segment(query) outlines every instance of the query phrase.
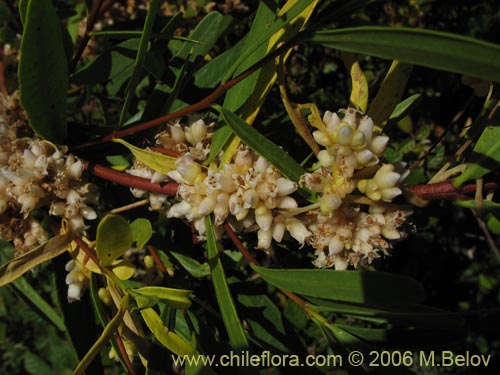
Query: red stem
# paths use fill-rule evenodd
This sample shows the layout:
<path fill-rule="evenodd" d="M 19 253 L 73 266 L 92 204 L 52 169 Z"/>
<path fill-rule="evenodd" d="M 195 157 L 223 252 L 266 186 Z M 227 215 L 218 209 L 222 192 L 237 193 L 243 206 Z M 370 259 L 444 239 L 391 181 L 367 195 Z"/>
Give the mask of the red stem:
<path fill-rule="evenodd" d="M 225 223 L 223 226 L 225 230 L 236 247 L 242 254 L 245 258 L 249 264 L 254 264 L 258 266 L 259 266 L 259 262 L 254 258 L 242 243 L 236 235 L 232 229 L 229 224 Z"/>
<path fill-rule="evenodd" d="M 100 266 L 100 263 L 95 252 L 80 238 L 76 237 L 78 238 L 75 238 L 75 241 L 80 249 L 98 266 Z"/>
<path fill-rule="evenodd" d="M 430 200 L 443 199 L 451 200 L 464 199 L 471 199 L 473 198 L 467 195 L 476 192 L 476 184 L 469 184 L 459 187 L 454 186 L 452 180 L 446 180 L 438 183 L 419 185 L 407 188 L 422 199 Z M 493 191 L 498 188 L 498 184 L 495 182 L 489 182 L 484 184 L 484 189 L 488 191 Z"/>
<path fill-rule="evenodd" d="M 174 182 L 170 182 L 163 184 L 153 184 L 149 179 L 136 176 L 121 172 L 97 164 L 90 167 L 91 172 L 98 177 L 118 184 L 124 186 L 141 189 L 153 193 L 162 194 L 170 196 L 175 196 L 178 189 L 178 183 Z"/>
<path fill-rule="evenodd" d="M 153 247 L 152 245 L 147 245 L 147 248 L 157 267 L 160 271 L 160 272 L 165 273 L 167 272 L 167 270 L 161 259 L 156 251 Z"/>

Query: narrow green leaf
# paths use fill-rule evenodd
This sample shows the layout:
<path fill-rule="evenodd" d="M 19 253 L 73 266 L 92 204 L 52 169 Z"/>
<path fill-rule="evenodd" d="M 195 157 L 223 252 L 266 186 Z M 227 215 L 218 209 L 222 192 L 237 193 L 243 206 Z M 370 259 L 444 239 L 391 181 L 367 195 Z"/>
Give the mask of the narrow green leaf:
<path fill-rule="evenodd" d="M 158 172 L 165 174 L 175 169 L 176 169 L 176 158 L 156 152 L 152 151 L 145 150 L 137 147 L 121 139 L 115 138 L 113 141 L 121 144 L 128 148 L 136 158 L 147 166 Z"/>
<path fill-rule="evenodd" d="M 310 40 L 323 45 L 327 47 L 389 59 L 462 74 L 493 81 L 500 82 L 500 46 L 468 37 L 442 32 L 421 29 L 375 26 L 321 30 L 312 34 Z"/>
<path fill-rule="evenodd" d="M 184 268 L 192 276 L 196 278 L 200 278 L 205 277 L 210 275 L 210 267 L 208 263 L 201 263 L 193 259 L 182 254 L 171 251 L 170 253 Z"/>
<path fill-rule="evenodd" d="M 36 266 L 49 260 L 63 253 L 67 248 L 73 239 L 73 235 L 69 232 L 68 233 L 55 236 L 44 244 L 20 256 L 13 259 L 9 262 L 0 267 L 0 287 L 1 287 L 15 280 Z"/>
<path fill-rule="evenodd" d="M 54 373 L 54 369 L 45 362 L 42 358 L 37 355 L 29 351 L 24 354 L 24 358 L 23 362 L 25 370 L 31 375 L 51 375 Z"/>
<path fill-rule="evenodd" d="M 413 67 L 412 65 L 402 63 L 398 61 L 393 61 L 375 97 L 372 102 L 368 111 L 368 114 L 372 119 L 377 127 L 382 128 L 402 98 L 405 88 Z"/>
<path fill-rule="evenodd" d="M 307 296 L 350 302 L 381 305 L 385 304 L 390 305 L 419 304 L 424 298 L 423 286 L 415 280 L 404 276 L 380 272 L 358 271 L 340 271 L 321 269 L 269 269 L 253 265 L 253 269 L 261 275 L 263 279 L 274 286 Z"/>
<path fill-rule="evenodd" d="M 414 94 L 397 104 L 393 111 L 389 117 L 389 121 L 393 121 L 395 122 L 399 121 L 410 113 L 414 108 L 418 106 L 421 101 L 422 95 L 420 94 Z"/>
<path fill-rule="evenodd" d="M 67 131 L 66 124 L 66 101 L 68 85 L 68 69 L 63 40 L 62 30 L 59 19 L 49 0 L 30 0 L 27 7 L 24 29 L 21 41 L 19 69 L 20 99 L 29 119 L 30 125 L 37 134 L 44 138 L 57 143 L 65 143 Z"/>
<path fill-rule="evenodd" d="M 287 177 L 294 181 L 298 181 L 301 175 L 305 174 L 306 172 L 299 164 L 284 151 L 253 128 L 247 124 L 239 117 L 233 113 L 217 105 L 213 106 L 222 116 L 225 121 L 237 136 L 247 145 L 256 152 L 265 158 Z"/>
<path fill-rule="evenodd" d="M 133 293 L 137 293 L 144 296 L 149 297 L 154 297 L 159 301 L 164 303 L 173 308 L 185 309 L 191 307 L 191 301 L 189 297 L 192 295 L 192 290 L 177 289 L 171 288 L 149 286 L 151 287 L 144 287 L 132 290 Z"/>
<path fill-rule="evenodd" d="M 219 245 L 216 239 L 213 225 L 211 217 L 207 216 L 205 220 L 207 239 L 207 247 L 212 276 L 212 280 L 218 304 L 229 339 L 232 348 L 236 350 L 246 349 L 249 346 L 245 332 L 241 324 L 227 283 L 227 279 L 219 257 Z"/>
<path fill-rule="evenodd" d="M 477 142 L 467 163 L 467 167 L 459 176 L 454 179 L 454 185 L 459 186 L 467 181 L 477 179 L 482 177 L 486 174 L 500 167 L 500 123 L 494 122 L 496 123 L 486 127 Z M 497 118 L 494 120 L 498 121 L 500 119 Z"/>
<path fill-rule="evenodd" d="M 149 43 L 156 14 L 160 4 L 160 0 L 150 0 L 148 9 L 137 53 L 133 72 L 127 87 L 125 99 L 120 115 L 119 125 L 123 124 L 125 120 L 134 96 L 136 87 L 139 82 L 143 70 L 143 66 L 145 61 L 147 48 Z"/>
<path fill-rule="evenodd" d="M 151 238 L 153 233 L 152 228 L 150 221 L 144 218 L 138 218 L 133 221 L 130 225 L 133 241 L 136 242 L 137 248 L 143 249 L 147 243 Z"/>
<path fill-rule="evenodd" d="M 151 308 L 145 308 L 140 310 L 141 315 L 149 329 L 157 340 L 165 347 L 172 352 L 178 355 L 195 355 L 197 350 L 180 336 L 166 327 L 158 314 Z M 149 300 L 147 297 L 136 296 L 135 299 L 139 308 L 145 307 Z"/>
<path fill-rule="evenodd" d="M 66 328 L 63 320 L 60 315 L 56 312 L 52 306 L 43 299 L 40 295 L 28 282 L 24 277 L 21 277 L 11 283 L 10 285 L 19 296 L 39 315 L 54 325 L 58 329 L 63 332 L 65 332 Z"/>
<path fill-rule="evenodd" d="M 73 371 L 72 375 L 82 374 L 85 370 L 108 342 L 112 337 L 114 333 L 122 322 L 124 314 L 127 310 L 129 302 L 129 296 L 125 295 L 122 300 L 120 304 L 120 308 L 116 314 L 107 325 L 98 339 Z"/>
<path fill-rule="evenodd" d="M 309 297 L 308 300 L 314 304 L 308 306 L 313 310 L 319 312 L 333 312 L 381 324 L 385 323 L 397 326 L 417 327 L 428 329 L 457 329 L 463 326 L 464 320 L 460 314 L 421 305 L 397 306 L 383 306 L 360 304 L 332 301 Z"/>
<path fill-rule="evenodd" d="M 500 212 L 500 203 L 495 202 L 488 200 L 483 200 L 483 207 L 487 212 L 498 213 Z M 462 207 L 469 208 L 477 208 L 476 201 L 472 199 L 470 200 L 459 200 L 455 201 L 456 204 Z"/>
<path fill-rule="evenodd" d="M 121 216 L 113 214 L 109 214 L 104 217 L 97 226 L 96 243 L 96 252 L 102 266 L 108 266 L 112 264 L 112 262 L 125 253 L 132 245 L 133 240 L 132 233 L 129 223 Z"/>
<path fill-rule="evenodd" d="M 144 120 L 158 116 L 168 112 L 178 95 L 171 95 L 175 92 L 181 92 L 184 87 L 188 83 L 196 69 L 194 67 L 196 62 L 203 56 L 209 53 L 215 43 L 223 31 L 224 23 L 224 18 L 219 12 L 211 12 L 204 17 L 190 34 L 187 39 L 197 41 L 197 43 L 187 42 L 182 43 L 181 47 L 175 52 L 171 60 L 176 62 L 176 66 L 169 66 L 171 77 L 167 83 L 160 83 L 156 85 L 155 90 L 149 99 L 142 118 Z M 181 65 L 179 68 L 179 61 Z"/>

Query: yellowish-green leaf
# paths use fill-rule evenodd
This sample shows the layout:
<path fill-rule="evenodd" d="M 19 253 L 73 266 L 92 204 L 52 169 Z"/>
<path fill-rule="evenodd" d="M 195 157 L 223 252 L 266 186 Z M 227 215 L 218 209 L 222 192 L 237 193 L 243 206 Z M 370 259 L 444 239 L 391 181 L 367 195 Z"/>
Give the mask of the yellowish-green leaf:
<path fill-rule="evenodd" d="M 137 245 L 137 248 L 142 249 L 144 248 L 146 244 L 150 239 L 153 233 L 152 228 L 150 221 L 144 218 L 138 218 L 130 224 L 132 232 L 133 237 L 133 241 L 135 241 Z"/>
<path fill-rule="evenodd" d="M 0 268 L 0 287 L 8 284 L 36 266 L 49 260 L 63 253 L 69 246 L 73 238 L 73 234 L 70 232 L 58 235 L 52 238 L 44 244 L 27 253 L 15 258 L 1 267 Z"/>
<path fill-rule="evenodd" d="M 113 261 L 125 253 L 132 245 L 133 240 L 132 233 L 129 223 L 125 219 L 118 215 L 113 214 L 109 214 L 102 219 L 97 228 L 96 243 L 96 252 L 102 266 L 107 266 L 112 265 Z"/>
<path fill-rule="evenodd" d="M 156 152 L 152 151 L 145 150 L 137 147 L 121 139 L 114 139 L 113 141 L 121 144 L 128 148 L 136 158 L 147 166 L 154 170 L 163 174 L 167 174 L 169 172 L 176 169 L 176 158 Z"/>
<path fill-rule="evenodd" d="M 123 317 L 128 307 L 129 301 L 129 296 L 125 295 L 121 301 L 119 310 L 113 318 L 107 325 L 99 338 L 92 346 L 74 370 L 72 375 L 82 374 L 85 370 L 90 364 L 93 360 L 100 352 L 102 348 L 106 345 L 123 320 Z"/>
<path fill-rule="evenodd" d="M 144 296 L 149 297 L 154 297 L 170 306 L 170 307 L 184 309 L 191 307 L 191 301 L 189 297 L 193 294 L 191 290 L 177 289 L 172 288 L 149 286 L 151 287 L 144 287 L 132 290 L 134 293 L 138 293 Z"/>
<path fill-rule="evenodd" d="M 389 118 L 399 102 L 400 102 L 405 90 L 406 84 L 411 73 L 413 65 L 399 62 L 394 60 L 375 97 L 372 102 L 368 111 L 368 114 L 373 120 L 377 128 L 382 129 L 385 123 Z"/>
<path fill-rule="evenodd" d="M 180 356 L 185 355 L 192 355 L 196 354 L 196 349 L 189 343 L 176 333 L 171 331 L 166 327 L 158 314 L 151 308 L 140 309 L 140 312 L 147 326 L 157 340 L 166 348 L 175 354 Z M 149 301 L 149 297 L 143 297 L 136 295 L 135 298 L 139 308 L 146 306 Z"/>
<path fill-rule="evenodd" d="M 352 89 L 350 97 L 350 101 L 349 106 L 358 110 L 364 113 L 367 111 L 369 91 L 367 80 L 358 62 L 356 60 L 350 67 L 350 74 L 352 82 Z"/>
<path fill-rule="evenodd" d="M 113 262 L 110 267 L 115 275 L 120 279 L 123 280 L 127 280 L 131 278 L 134 274 L 135 273 L 135 269 L 133 265 L 130 261 L 123 259 L 118 259 Z"/>
<path fill-rule="evenodd" d="M 265 99 L 271 88 L 275 83 L 277 76 L 276 68 L 274 62 L 270 62 L 264 66 L 261 70 L 255 87 L 252 91 L 252 93 L 245 103 L 241 110 L 241 116 L 248 124 L 252 124 L 260 110 Z M 309 19 L 319 0 L 314 0 L 296 16 L 290 20 L 286 27 L 282 28 L 272 36 L 269 40 L 266 53 L 268 53 L 275 49 L 282 43 L 290 40 L 297 35 Z M 223 162 L 230 160 L 236 151 L 241 141 L 236 136 L 226 149 L 223 159 Z M 301 2 L 298 0 L 290 0 L 279 10 L 278 17 L 286 17 L 286 13 Z M 285 62 L 289 54 L 289 50 L 285 55 L 283 59 Z"/>

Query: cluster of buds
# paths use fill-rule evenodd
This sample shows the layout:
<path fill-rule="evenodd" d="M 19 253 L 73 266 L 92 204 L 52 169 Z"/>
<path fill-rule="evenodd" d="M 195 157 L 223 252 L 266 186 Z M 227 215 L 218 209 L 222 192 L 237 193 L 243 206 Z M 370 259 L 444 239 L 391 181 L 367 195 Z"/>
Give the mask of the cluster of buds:
<path fill-rule="evenodd" d="M 92 220 L 97 217 L 95 210 L 90 206 L 97 204 L 97 192 L 93 185 L 81 183 L 84 164 L 79 159 L 47 141 L 42 140 L 33 135 L 16 97 L 0 97 L 0 232 L 5 239 L 12 240 L 18 253 L 23 253 L 47 241 L 48 235 L 34 215 L 34 211 L 42 207 L 50 207 L 49 214 L 67 218 L 70 229 L 79 232 L 85 228 L 84 219 Z"/>
<path fill-rule="evenodd" d="M 258 241 L 257 248 L 267 250 L 272 246 L 272 240 L 280 242 L 287 233 L 302 245 L 307 243 L 314 248 L 317 258 L 313 263 L 318 267 L 333 267 L 344 270 L 350 265 L 356 267 L 368 264 L 382 253 L 387 254 L 391 246 L 390 242 L 404 236 L 402 226 L 408 214 L 390 202 L 402 192 L 397 185 L 403 180 L 405 171 L 390 164 L 379 164 L 388 141 L 388 136 L 377 134 L 371 118 L 360 114 L 353 109 L 346 109 L 341 118 L 337 113 L 326 112 L 313 135 L 317 143 L 325 148 L 318 153 L 318 162 L 316 171 L 302 175 L 298 184 L 318 194 L 318 203 L 300 208 L 292 195 L 299 185 L 285 177 L 264 158 L 243 145 L 229 162 L 222 162 L 222 154 L 207 166 L 203 165 L 210 153 L 211 125 L 207 126 L 203 120 L 197 120 L 186 126 L 176 123 L 155 137 L 157 144 L 179 156 L 176 163 L 177 168 L 166 175 L 156 172 L 137 161 L 128 172 L 134 175 L 148 178 L 154 183 L 172 180 L 178 182 L 177 202 L 169 207 L 166 195 L 149 194 L 151 209 L 165 209 L 168 218 L 182 218 L 192 223 L 201 238 L 205 235 L 205 216 L 213 214 L 216 233 L 220 233 L 223 223 L 229 224 L 235 232 L 257 232 Z M 137 197 L 143 196 L 146 192 L 133 188 L 132 193 Z"/>
<path fill-rule="evenodd" d="M 391 246 L 389 241 L 398 239 L 405 234 L 401 228 L 409 213 L 388 204 L 396 197 L 402 193 L 398 185 L 404 178 L 406 172 L 403 167 L 390 164 L 380 164 L 380 158 L 385 150 L 389 137 L 376 133 L 372 119 L 350 108 L 345 111 L 342 119 L 336 113 L 326 112 L 321 123 L 315 125 L 318 129 L 313 134 L 314 140 L 325 148 L 318 153 L 319 167 L 315 172 L 303 175 L 299 182 L 305 187 L 319 194 L 319 208 L 308 213 L 305 220 L 308 230 L 312 234 L 307 241 L 314 247 L 317 258 L 313 263 L 320 268 L 333 266 L 337 269 L 345 269 L 350 265 L 355 267 L 371 263 L 373 259 L 380 257 L 380 252 L 387 254 Z M 356 195 L 356 189 L 366 196 Z M 368 204 L 368 210 L 363 209 Z"/>
<path fill-rule="evenodd" d="M 286 178 L 263 158 L 245 146 L 240 146 L 231 162 L 221 163 L 218 157 L 207 167 L 201 166 L 210 153 L 211 130 L 212 126 L 200 119 L 185 127 L 178 123 L 171 125 L 168 130 L 161 133 L 156 137 L 157 144 L 180 155 L 177 161 L 177 168 L 164 176 L 136 162 L 128 172 L 137 176 L 148 177 L 155 183 L 169 179 L 179 183 L 178 194 L 179 201 L 168 208 L 166 212 L 168 218 L 183 218 L 192 223 L 202 238 L 205 233 L 205 216 L 213 214 L 216 229 L 218 233 L 226 221 L 236 232 L 247 231 L 258 231 L 258 248 L 265 250 L 269 249 L 273 238 L 279 242 L 283 237 L 287 228 L 292 235 L 300 235 L 297 239 L 303 243 L 304 239 L 299 229 L 304 225 L 294 218 L 278 222 L 274 220 L 280 213 L 297 208 L 297 202 L 290 195 L 297 190 L 297 184 Z M 151 209 L 159 209 L 165 197 L 150 194 Z M 135 189 L 131 190 L 135 196 L 142 196 L 145 192 Z"/>

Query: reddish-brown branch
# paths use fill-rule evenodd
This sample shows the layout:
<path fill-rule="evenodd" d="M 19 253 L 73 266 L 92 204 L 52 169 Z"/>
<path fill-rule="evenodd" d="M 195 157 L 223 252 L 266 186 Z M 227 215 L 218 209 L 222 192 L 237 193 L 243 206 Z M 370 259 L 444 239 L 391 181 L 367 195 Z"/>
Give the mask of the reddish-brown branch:
<path fill-rule="evenodd" d="M 149 179 L 136 176 L 121 172 L 97 164 L 90 167 L 91 173 L 97 177 L 101 178 L 108 181 L 114 182 L 120 185 L 141 189 L 153 193 L 162 194 L 170 196 L 175 196 L 178 189 L 178 183 L 174 182 L 170 182 L 163 184 L 153 184 Z"/>
<path fill-rule="evenodd" d="M 225 223 L 223 226 L 226 232 L 236 247 L 242 254 L 245 258 L 249 264 L 254 264 L 258 266 L 259 264 L 258 262 L 250 253 L 245 247 L 236 235 L 232 229 L 229 224 Z"/>
<path fill-rule="evenodd" d="M 156 251 L 152 245 L 147 245 L 147 248 L 157 267 L 160 272 L 165 273 L 167 272 L 167 270 L 161 259 Z"/>
<path fill-rule="evenodd" d="M 116 138 L 121 138 L 147 130 L 156 126 L 207 108 L 214 104 L 218 98 L 222 96 L 225 92 L 243 80 L 268 63 L 274 60 L 277 56 L 291 48 L 295 44 L 295 40 L 292 40 L 279 47 L 264 58 L 250 67 L 238 76 L 219 85 L 213 92 L 203 99 L 185 108 L 175 112 L 158 117 L 149 121 L 120 130 L 112 132 L 98 141 L 94 142 L 90 142 L 72 147 L 73 150 L 85 149 L 100 144 L 109 142 Z"/>
<path fill-rule="evenodd" d="M 466 199 L 473 199 L 466 194 L 472 194 L 476 192 L 476 184 L 469 184 L 459 187 L 454 186 L 452 180 L 447 180 L 440 182 L 431 184 L 427 184 L 409 187 L 408 189 L 422 199 L 430 200 L 445 199 L 449 200 Z M 495 182 L 489 182 L 484 184 L 484 189 L 488 191 L 493 191 L 498 188 L 498 184 Z"/>
<path fill-rule="evenodd" d="M 153 146 L 149 148 L 152 149 L 150 150 L 166 155 L 174 157 L 180 157 L 181 155 L 181 154 L 173 150 L 170 150 L 160 146 Z"/>
<path fill-rule="evenodd" d="M 94 25 L 101 10 L 102 6 L 103 0 L 95 0 L 88 16 L 86 25 L 85 34 L 80 42 L 76 52 L 70 66 L 70 72 L 73 72 L 85 49 L 90 39 L 89 33 L 94 29 Z"/>
<path fill-rule="evenodd" d="M 100 264 L 96 254 L 82 239 L 77 237 L 76 239 L 75 237 L 75 241 L 80 249 L 97 265 L 99 266 Z"/>
<path fill-rule="evenodd" d="M 130 374 L 135 375 L 136 375 L 135 369 L 133 367 L 129 357 L 122 339 L 119 333 L 115 331 L 115 335 L 116 343 L 118 347 L 122 357 L 125 362 L 125 364 Z"/>

